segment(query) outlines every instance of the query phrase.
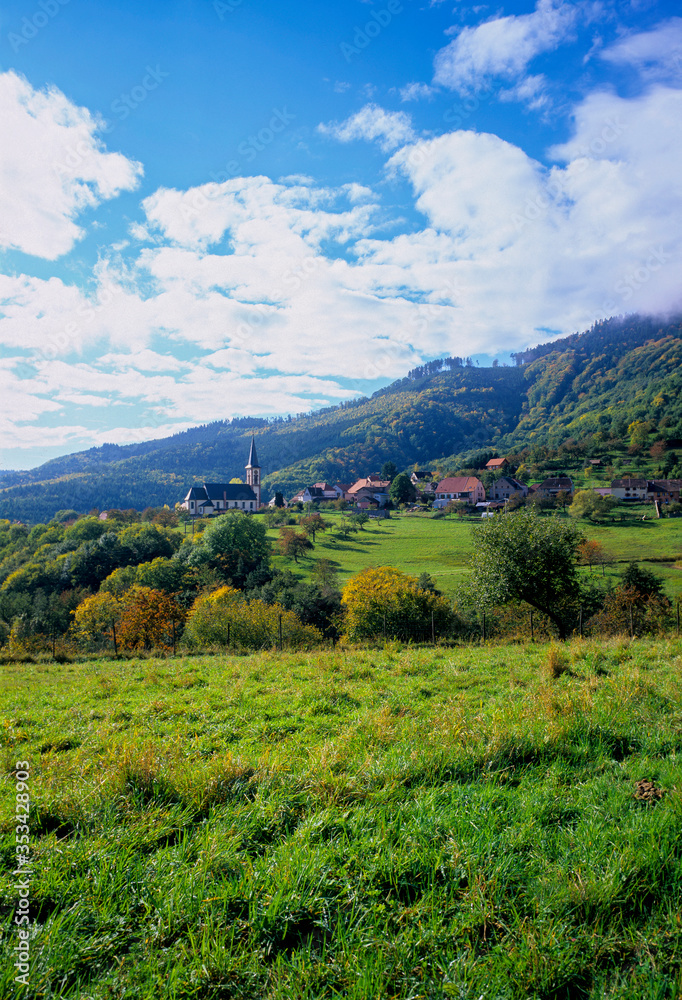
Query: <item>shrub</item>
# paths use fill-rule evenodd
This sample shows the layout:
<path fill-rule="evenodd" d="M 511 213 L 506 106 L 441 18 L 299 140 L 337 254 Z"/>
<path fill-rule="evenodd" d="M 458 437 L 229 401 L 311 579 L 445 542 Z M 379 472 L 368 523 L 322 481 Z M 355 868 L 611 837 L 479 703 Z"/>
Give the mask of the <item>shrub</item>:
<path fill-rule="evenodd" d="M 189 612 L 185 633 L 185 642 L 193 647 L 229 644 L 238 648 L 251 649 L 272 648 L 279 640 L 279 625 L 281 620 L 283 644 L 290 648 L 308 648 L 319 644 L 323 639 L 322 634 L 317 628 L 303 624 L 295 613 L 286 610 L 279 604 L 270 605 L 258 599 L 248 600 L 241 591 L 226 586 L 197 598 Z"/>

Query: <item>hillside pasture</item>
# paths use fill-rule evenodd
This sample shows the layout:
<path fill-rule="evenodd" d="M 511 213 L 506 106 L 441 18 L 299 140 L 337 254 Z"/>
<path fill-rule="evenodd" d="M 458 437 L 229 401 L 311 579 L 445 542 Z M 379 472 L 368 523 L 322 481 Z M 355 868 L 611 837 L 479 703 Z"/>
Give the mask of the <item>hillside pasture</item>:
<path fill-rule="evenodd" d="M 388 643 L 383 650 L 157 659 L 5 667 L 0 694 L 3 781 L 0 785 L 3 920 L 1 996 L 14 995 L 14 773 L 16 761 L 28 761 L 32 858 L 30 981 L 21 996 L 129 1000 L 238 997 L 247 1000 L 407 1000 L 479 996 L 509 1000 L 674 1000 L 682 986 L 682 796 L 682 643 L 615 641 L 604 644 L 575 641 L 564 648 L 495 646 L 420 651 Z"/>
<path fill-rule="evenodd" d="M 472 528 L 479 520 L 452 516 L 435 519 L 427 515 L 398 514 L 380 521 L 370 520 L 362 530 L 343 539 L 338 537 L 335 530 L 340 522 L 341 514 L 324 512 L 322 516 L 332 524 L 331 530 L 317 535 L 314 551 L 298 562 L 276 555 L 274 562 L 280 568 L 287 568 L 303 579 L 309 579 L 315 559 L 329 559 L 337 566 L 341 586 L 353 575 L 369 566 L 390 565 L 415 576 L 428 571 L 445 594 L 452 594 L 457 586 L 467 578 L 469 561 L 474 553 Z M 602 525 L 580 520 L 579 525 L 587 537 L 599 541 L 612 559 L 603 569 L 614 584 L 627 562 L 641 560 L 664 578 L 667 595 L 674 599 L 682 595 L 682 518 L 654 519 L 651 506 L 624 511 L 623 521 L 615 520 Z M 268 533 L 272 543 L 276 542 L 278 531 L 272 528 Z M 601 566 L 592 571 L 602 575 Z"/>

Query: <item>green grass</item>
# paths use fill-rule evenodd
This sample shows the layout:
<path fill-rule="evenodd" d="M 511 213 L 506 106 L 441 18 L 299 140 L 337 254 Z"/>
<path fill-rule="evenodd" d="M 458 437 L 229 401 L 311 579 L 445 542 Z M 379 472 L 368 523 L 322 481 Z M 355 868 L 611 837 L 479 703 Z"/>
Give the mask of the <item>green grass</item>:
<path fill-rule="evenodd" d="M 436 578 L 444 591 L 451 592 L 468 572 L 467 564 L 472 552 L 471 530 L 468 524 L 449 518 L 434 520 L 424 517 L 395 515 L 388 519 L 367 522 L 363 529 L 345 539 L 337 536 L 334 530 L 316 534 L 315 550 L 297 564 L 291 560 L 276 556 L 275 564 L 282 568 L 288 568 L 307 580 L 315 559 L 331 559 L 339 570 L 339 583 L 342 587 L 351 576 L 370 566 L 391 565 L 413 575 L 429 572 Z M 340 520 L 340 515 L 324 513 L 323 517 L 336 527 Z M 268 534 L 274 542 L 279 532 L 273 528 Z"/>
<path fill-rule="evenodd" d="M 336 998 L 498 1000 L 674 1000 L 682 987 L 682 642 L 613 641 L 605 644 L 575 642 L 564 647 L 498 646 L 419 650 L 388 644 L 384 650 L 162 659 L 5 667 L 0 697 L 3 781 L 0 786 L 3 952 L 0 996 L 69 998 Z M 34 939 L 31 944 L 31 985 L 20 994 L 12 980 L 14 762 L 18 759 L 31 762 Z M 648 803 L 635 798 L 636 781 L 654 780 L 663 797 Z"/>
<path fill-rule="evenodd" d="M 276 556 L 275 565 L 291 570 L 303 579 L 308 579 L 315 560 L 326 557 L 337 565 L 341 587 L 353 575 L 369 565 L 391 565 L 415 576 L 423 572 L 431 573 L 443 593 L 450 594 L 468 575 L 468 563 L 473 554 L 472 521 L 449 517 L 435 520 L 426 516 L 395 515 L 390 519 L 370 523 L 346 540 L 337 537 L 333 531 L 317 534 L 314 551 L 298 563 Z M 682 595 L 682 518 L 653 520 L 651 505 L 626 510 L 623 521 L 600 525 L 584 521 L 578 522 L 588 538 L 597 539 L 617 562 L 605 571 L 615 581 L 627 562 L 634 560 L 654 560 L 650 567 L 665 579 L 667 593 L 672 599 Z M 341 515 L 325 513 L 324 518 L 336 526 Z M 268 534 L 274 543 L 278 532 L 273 528 Z"/>

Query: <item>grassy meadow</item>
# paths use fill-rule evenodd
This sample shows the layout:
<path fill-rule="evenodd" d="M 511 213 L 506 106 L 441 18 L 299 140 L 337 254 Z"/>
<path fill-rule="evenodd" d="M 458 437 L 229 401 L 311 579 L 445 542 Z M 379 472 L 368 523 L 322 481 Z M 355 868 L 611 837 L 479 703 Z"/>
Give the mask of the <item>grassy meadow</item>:
<path fill-rule="evenodd" d="M 416 576 L 424 572 L 430 573 L 445 594 L 450 594 L 468 575 L 468 564 L 473 554 L 472 526 L 477 520 L 461 519 L 454 516 L 434 519 L 429 515 L 394 514 L 390 519 L 369 521 L 362 530 L 344 539 L 335 535 L 333 528 L 339 523 L 341 514 L 324 512 L 323 517 L 331 523 L 333 530 L 317 534 L 314 551 L 297 562 L 276 555 L 274 561 L 279 568 L 287 568 L 303 579 L 308 579 L 315 560 L 325 558 L 335 563 L 339 573 L 339 585 L 343 586 L 352 575 L 369 566 L 390 565 Z M 629 560 L 641 561 L 664 579 L 666 592 L 672 600 L 682 596 L 682 518 L 654 519 L 651 504 L 625 511 L 621 519 L 602 525 L 580 520 L 580 525 L 586 536 L 600 542 L 613 561 L 603 570 L 614 582 Z M 274 547 L 279 531 L 271 528 L 268 533 Z"/>
<path fill-rule="evenodd" d="M 190 998 L 432 1000 L 674 1000 L 682 995 L 682 641 L 617 640 L 601 643 L 415 649 L 388 642 L 383 649 L 277 654 L 6 665 L 0 689 L 3 958 L 0 995 L 32 998 Z M 17 760 L 29 761 L 33 860 L 30 986 L 13 983 L 14 767 Z M 430 526 L 460 532 L 458 524 L 431 522 Z"/>

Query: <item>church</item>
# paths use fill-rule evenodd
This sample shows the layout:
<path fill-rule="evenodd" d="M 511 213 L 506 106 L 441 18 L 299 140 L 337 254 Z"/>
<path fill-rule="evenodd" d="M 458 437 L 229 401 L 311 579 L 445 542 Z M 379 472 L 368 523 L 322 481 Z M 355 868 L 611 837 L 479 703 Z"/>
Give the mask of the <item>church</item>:
<path fill-rule="evenodd" d="M 204 482 L 203 486 L 192 486 L 181 505 L 193 516 L 206 517 L 232 509 L 237 509 L 249 512 L 259 510 L 261 499 L 260 468 L 256 451 L 255 440 L 253 434 L 246 469 L 246 484 L 232 483 L 212 483 Z"/>

